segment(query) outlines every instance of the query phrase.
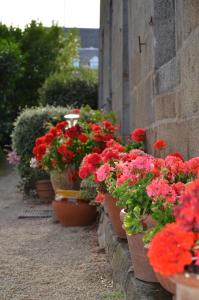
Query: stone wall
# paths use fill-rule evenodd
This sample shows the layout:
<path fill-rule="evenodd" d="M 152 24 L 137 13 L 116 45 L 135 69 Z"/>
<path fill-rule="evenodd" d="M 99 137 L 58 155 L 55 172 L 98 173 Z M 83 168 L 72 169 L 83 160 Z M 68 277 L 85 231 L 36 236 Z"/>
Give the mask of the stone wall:
<path fill-rule="evenodd" d="M 119 239 L 117 237 L 114 233 L 113 229 L 107 214 L 105 212 L 101 217 L 98 230 L 98 236 L 99 244 L 102 249 L 105 248 L 108 260 L 112 268 L 112 273 L 114 286 L 116 290 L 122 290 L 125 294 L 125 300 L 171 300 L 172 296 L 166 291 L 161 287 L 159 283 L 150 283 L 139 280 L 135 278 L 132 264 L 128 247 L 127 241 Z"/>
<path fill-rule="evenodd" d="M 101 21 L 100 90 L 100 106 L 104 106 L 108 110 L 112 109 L 118 114 L 122 129 L 122 133 L 127 133 L 137 127 L 145 127 L 147 131 L 147 143 L 148 151 L 153 153 L 152 144 L 156 138 L 166 139 L 168 143 L 168 152 L 179 151 L 187 158 L 199 155 L 199 70 L 199 0 L 101 0 Z"/>

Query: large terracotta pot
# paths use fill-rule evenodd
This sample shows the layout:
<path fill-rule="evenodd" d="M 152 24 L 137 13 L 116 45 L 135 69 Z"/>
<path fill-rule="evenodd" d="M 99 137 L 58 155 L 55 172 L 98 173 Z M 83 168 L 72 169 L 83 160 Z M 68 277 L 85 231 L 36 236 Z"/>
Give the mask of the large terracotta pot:
<path fill-rule="evenodd" d="M 164 289 L 171 293 L 171 294 L 175 295 L 176 293 L 176 284 L 172 281 L 170 277 L 166 276 L 163 276 L 163 275 L 159 273 L 155 273 L 157 279 Z"/>
<path fill-rule="evenodd" d="M 177 275 L 171 277 L 171 279 L 176 285 L 176 300 L 198 300 L 199 298 L 199 278 L 194 274 L 190 274 L 186 275 L 183 273 L 179 274 L 175 274 Z"/>
<path fill-rule="evenodd" d="M 147 255 L 148 249 L 144 246 L 143 239 L 144 233 L 139 233 L 141 234 L 136 234 L 128 235 L 127 233 L 127 237 L 131 258 L 135 277 L 141 280 L 148 282 L 158 282 L 152 267 L 149 262 L 148 256 Z M 146 215 L 146 216 L 143 220 L 143 225 L 145 229 L 147 229 L 152 228 L 155 224 L 153 220 L 150 216 Z M 124 209 L 122 213 L 123 215 L 123 219 L 125 215 L 125 213 Z"/>
<path fill-rule="evenodd" d="M 36 181 L 35 186 L 37 193 L 38 196 L 41 201 L 41 202 L 46 203 L 51 203 L 54 199 L 55 195 L 54 191 L 52 187 L 51 181 L 48 179 L 44 179 L 46 180 L 40 180 Z"/>
<path fill-rule="evenodd" d="M 126 233 L 122 226 L 122 223 L 120 219 L 120 215 L 121 207 L 120 209 L 117 205 L 116 207 L 116 199 L 112 197 L 112 195 L 108 193 L 106 193 L 105 196 L 105 204 L 107 208 L 108 214 L 112 224 L 114 232 L 116 233 L 119 238 L 123 239 L 127 239 Z"/>
<path fill-rule="evenodd" d="M 89 205 L 89 202 L 84 200 L 76 199 L 78 200 L 72 199 L 63 199 L 60 201 L 53 201 L 52 206 L 55 214 L 62 225 L 67 226 L 84 226 L 91 225 L 96 219 L 97 214 L 96 207 L 91 205 Z"/>
<path fill-rule="evenodd" d="M 53 188 L 56 194 L 56 190 L 60 189 L 65 190 L 78 190 L 80 186 L 80 182 L 79 180 L 75 181 L 76 182 L 70 180 L 69 173 L 72 169 L 73 168 L 68 168 L 67 170 L 60 172 L 54 170 L 50 172 L 50 177 Z"/>

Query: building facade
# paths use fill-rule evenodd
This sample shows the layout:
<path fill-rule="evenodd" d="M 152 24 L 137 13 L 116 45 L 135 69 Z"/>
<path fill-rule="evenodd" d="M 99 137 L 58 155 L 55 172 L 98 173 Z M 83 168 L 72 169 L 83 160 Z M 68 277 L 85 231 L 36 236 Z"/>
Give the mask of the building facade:
<path fill-rule="evenodd" d="M 74 66 L 78 67 L 81 66 L 87 67 L 93 69 L 98 69 L 99 61 L 99 29 L 91 28 L 78 28 L 80 36 L 80 39 L 81 47 L 79 50 L 79 59 L 75 59 L 74 62 Z M 67 32 L 69 28 L 65 28 L 66 33 Z"/>
<path fill-rule="evenodd" d="M 147 129 L 147 150 L 153 154 L 152 144 L 156 138 L 164 138 L 168 143 L 168 152 L 180 151 L 187 158 L 199 155 L 199 0 L 101 0 L 100 39 L 100 69 L 99 106 L 108 110 L 113 109 L 117 114 L 120 121 L 122 134 L 126 134 L 136 127 L 143 127 Z"/>

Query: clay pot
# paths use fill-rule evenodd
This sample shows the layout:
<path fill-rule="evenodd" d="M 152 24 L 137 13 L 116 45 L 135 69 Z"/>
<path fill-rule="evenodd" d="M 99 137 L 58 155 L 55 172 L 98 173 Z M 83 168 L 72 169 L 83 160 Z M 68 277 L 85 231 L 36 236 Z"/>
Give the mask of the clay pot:
<path fill-rule="evenodd" d="M 176 300 L 195 300 L 199 299 L 199 278 L 194 274 L 188 274 L 180 273 L 182 274 L 177 274 L 171 277 L 171 279 L 176 285 Z"/>
<path fill-rule="evenodd" d="M 55 195 L 54 191 L 52 187 L 51 181 L 48 179 L 44 179 L 46 180 L 40 180 L 36 181 L 35 186 L 37 193 L 38 196 L 42 203 L 51 203 L 54 199 Z"/>
<path fill-rule="evenodd" d="M 163 288 L 169 292 L 174 295 L 176 294 L 176 284 L 172 281 L 170 277 L 166 276 L 163 276 L 163 275 L 159 273 L 155 273 L 157 279 Z"/>
<path fill-rule="evenodd" d="M 65 226 L 84 226 L 91 225 L 96 219 L 97 214 L 96 207 L 91 205 L 89 205 L 89 202 L 84 200 L 76 199 L 63 199 L 60 201 L 53 201 L 52 205 L 54 212 L 58 219 L 61 224 Z"/>
<path fill-rule="evenodd" d="M 107 208 L 108 214 L 113 227 L 114 232 L 116 233 L 119 238 L 123 239 L 127 239 L 126 233 L 122 226 L 122 223 L 120 219 L 120 215 L 121 207 L 120 209 L 117 205 L 116 207 L 116 199 L 112 197 L 112 195 L 108 193 L 106 193 L 105 196 L 105 204 Z"/>
<path fill-rule="evenodd" d="M 139 233 L 141 234 L 136 234 L 128 235 L 127 233 L 127 237 L 131 258 L 135 277 L 141 280 L 148 282 L 158 282 L 152 267 L 149 262 L 149 260 L 147 254 L 148 250 L 144 245 L 142 238 L 143 239 L 144 233 Z M 145 229 L 153 228 L 155 224 L 156 224 L 152 218 L 148 215 L 147 214 L 143 220 L 143 225 Z M 124 210 L 123 210 L 122 215 L 123 219 L 125 215 L 126 214 Z"/>
<path fill-rule="evenodd" d="M 78 190 L 80 186 L 80 180 L 75 181 L 75 182 L 70 180 L 69 175 L 69 173 L 72 169 L 72 167 L 64 171 L 60 172 L 54 170 L 50 172 L 50 177 L 53 188 L 56 194 L 56 190 L 60 189 L 67 190 Z"/>

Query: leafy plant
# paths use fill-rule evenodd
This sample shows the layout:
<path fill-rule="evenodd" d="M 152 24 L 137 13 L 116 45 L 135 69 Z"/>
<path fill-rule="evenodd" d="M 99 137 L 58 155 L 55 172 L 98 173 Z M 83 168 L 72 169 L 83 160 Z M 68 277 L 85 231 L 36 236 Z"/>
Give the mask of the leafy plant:
<path fill-rule="evenodd" d="M 44 172 L 39 170 L 32 169 L 30 166 L 30 160 L 33 156 L 32 151 L 34 144 L 36 138 L 45 134 L 48 130 L 49 123 L 54 124 L 59 121 L 64 119 L 64 115 L 70 110 L 66 107 L 58 107 L 48 106 L 44 108 L 39 107 L 35 108 L 24 109 L 20 115 L 19 115 L 14 124 L 14 129 L 12 133 L 12 147 L 20 157 L 20 162 L 17 168 L 19 173 L 21 177 L 21 185 L 23 190 L 27 193 L 34 187 L 35 180 L 44 178 L 48 175 Z"/>
<path fill-rule="evenodd" d="M 128 181 L 121 185 L 117 186 L 113 192 L 113 196 L 119 200 L 115 203 L 119 206 L 127 208 L 127 213 L 124 220 L 124 225 L 125 229 L 128 234 L 134 234 L 142 232 L 144 230 L 142 222 L 142 219 L 145 214 L 151 213 L 151 207 L 152 203 L 151 198 L 147 195 L 146 190 L 147 185 L 151 182 L 153 175 L 149 173 L 143 178 L 133 185 L 130 185 Z"/>
<path fill-rule="evenodd" d="M 97 185 L 94 181 L 89 178 L 86 178 L 82 180 L 80 186 L 81 194 L 84 199 L 95 199 L 97 195 Z"/>
<path fill-rule="evenodd" d="M 98 90 L 97 75 L 96 71 L 82 68 L 71 68 L 66 71 L 68 72 L 56 73 L 53 74 L 48 77 L 40 90 L 40 103 L 43 105 L 63 105 L 61 106 L 70 105 L 74 105 L 77 107 L 84 105 L 89 105 L 95 109 L 97 108 Z"/>

